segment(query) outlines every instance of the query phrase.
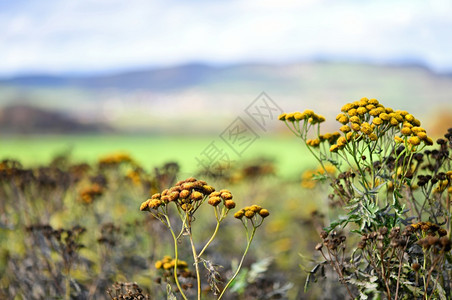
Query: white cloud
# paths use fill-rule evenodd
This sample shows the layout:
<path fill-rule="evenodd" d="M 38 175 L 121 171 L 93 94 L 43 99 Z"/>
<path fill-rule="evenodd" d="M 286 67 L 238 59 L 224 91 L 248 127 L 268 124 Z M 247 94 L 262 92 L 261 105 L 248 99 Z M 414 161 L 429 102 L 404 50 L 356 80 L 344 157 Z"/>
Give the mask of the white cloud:
<path fill-rule="evenodd" d="M 7 74 L 31 70 L 57 72 L 98 70 L 143 65 L 164 65 L 192 61 L 229 62 L 253 60 L 286 61 L 311 56 L 316 54 L 388 60 L 402 56 L 420 57 L 436 68 L 452 68 L 449 55 L 452 51 L 452 21 L 450 17 L 452 5 L 449 1 L 383 1 L 281 0 L 219 1 L 77 0 L 54 0 L 48 1 L 18 2 L 0 10 L 0 73 Z"/>

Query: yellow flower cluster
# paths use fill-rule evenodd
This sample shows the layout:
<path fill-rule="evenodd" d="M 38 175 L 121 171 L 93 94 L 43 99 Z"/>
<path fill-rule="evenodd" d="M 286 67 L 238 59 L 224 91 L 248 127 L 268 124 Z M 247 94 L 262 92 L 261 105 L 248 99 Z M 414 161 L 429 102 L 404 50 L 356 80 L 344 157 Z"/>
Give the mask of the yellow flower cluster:
<path fill-rule="evenodd" d="M 439 193 L 441 193 L 448 188 L 448 192 L 451 192 L 452 190 L 449 184 L 449 180 L 447 179 L 443 180 L 439 180 L 437 184 L 437 187 L 432 191 L 435 193 L 441 194 Z"/>
<path fill-rule="evenodd" d="M 263 218 L 265 218 L 270 215 L 269 214 L 269 210 L 265 209 L 258 205 L 251 205 L 253 206 L 248 206 L 243 208 L 239 211 L 234 214 L 235 219 L 236 218 L 241 219 L 245 216 L 246 218 L 251 219 L 256 216 L 258 215 Z"/>
<path fill-rule="evenodd" d="M 326 141 L 331 145 L 335 143 L 340 136 L 341 135 L 339 132 L 336 132 L 332 133 L 328 133 L 319 135 L 319 137 L 315 139 L 307 139 L 306 141 L 307 145 L 308 145 L 312 147 L 319 147 L 320 144 Z"/>
<path fill-rule="evenodd" d="M 235 208 L 236 204 L 235 203 L 232 199 L 233 197 L 230 191 L 228 190 L 221 190 L 218 192 L 212 192 L 209 196 L 209 198 L 208 203 L 213 206 L 216 206 L 223 202 L 224 206 L 228 209 L 232 209 Z"/>
<path fill-rule="evenodd" d="M 131 162 L 133 161 L 129 154 L 125 153 L 114 153 L 109 155 L 108 155 L 99 159 L 99 164 L 104 165 L 115 165 L 126 162 Z"/>
<path fill-rule="evenodd" d="M 173 257 L 166 255 L 163 259 L 159 260 L 155 263 L 155 268 L 158 269 L 171 270 L 174 268 L 176 261 L 176 260 L 172 258 Z M 178 270 L 179 269 L 184 270 L 188 270 L 188 263 L 182 260 L 178 260 L 177 263 Z"/>
<path fill-rule="evenodd" d="M 141 184 L 142 181 L 140 172 L 139 172 L 136 170 L 131 170 L 126 174 L 126 178 L 130 179 L 133 183 L 133 184 L 137 185 Z"/>
<path fill-rule="evenodd" d="M 228 210 L 235 207 L 231 192 L 227 190 L 222 190 L 219 192 L 215 192 L 215 188 L 207 184 L 207 182 L 191 177 L 185 180 L 177 182 L 176 185 L 159 193 L 153 194 L 150 199 L 143 202 L 140 207 L 140 211 L 158 210 L 159 207 L 164 206 L 171 202 L 173 202 L 183 210 L 186 211 L 191 211 L 200 205 L 208 196 L 209 198 L 208 203 L 213 206 L 216 206 L 222 202 Z"/>
<path fill-rule="evenodd" d="M 452 171 L 448 171 L 447 170 L 446 175 L 448 179 L 445 180 L 448 180 L 448 183 L 452 182 Z M 447 190 L 448 193 L 451 194 L 452 194 L 452 187 L 450 184 Z"/>
<path fill-rule="evenodd" d="M 337 143 L 331 146 L 330 151 L 335 152 L 344 148 L 350 140 L 355 139 L 365 138 L 371 141 L 377 141 L 380 134 L 385 133 L 389 128 L 394 128 L 403 135 L 407 137 L 407 143 L 412 146 L 416 146 L 423 142 L 428 145 L 432 145 L 433 141 L 426 133 L 422 127 L 420 121 L 406 111 L 394 110 L 388 107 L 384 107 L 378 100 L 363 98 L 352 103 L 348 103 L 341 108 L 341 113 L 337 115 L 336 120 L 342 124 L 340 130 L 346 135 L 337 139 Z M 395 136 L 396 142 L 404 142 L 403 137 Z"/>
<path fill-rule="evenodd" d="M 95 183 L 90 186 L 86 187 L 80 191 L 80 197 L 83 203 L 87 204 L 91 204 L 94 200 L 94 199 L 103 194 L 103 190 L 102 186 L 96 183 Z"/>
<path fill-rule="evenodd" d="M 301 176 L 301 186 L 304 188 L 312 189 L 316 187 L 317 181 L 313 180 L 313 176 L 317 174 L 325 174 L 325 169 L 327 174 L 334 174 L 336 171 L 336 167 L 330 164 L 326 164 L 324 170 L 321 166 L 315 169 L 309 169 L 304 172 Z"/>
<path fill-rule="evenodd" d="M 321 123 L 325 121 L 325 118 L 321 115 L 315 114 L 314 111 L 310 110 L 306 110 L 302 113 L 301 112 L 287 113 L 289 114 L 284 113 L 279 116 L 278 119 L 282 121 L 297 122 L 301 121 L 302 120 L 306 121 L 312 124 L 316 124 Z"/>
<path fill-rule="evenodd" d="M 415 231 L 419 231 L 435 233 L 437 232 L 439 236 L 443 236 L 447 235 L 447 230 L 443 229 L 437 224 L 431 223 L 433 222 L 428 221 L 426 222 L 422 221 L 417 223 L 411 224 L 411 226 Z"/>

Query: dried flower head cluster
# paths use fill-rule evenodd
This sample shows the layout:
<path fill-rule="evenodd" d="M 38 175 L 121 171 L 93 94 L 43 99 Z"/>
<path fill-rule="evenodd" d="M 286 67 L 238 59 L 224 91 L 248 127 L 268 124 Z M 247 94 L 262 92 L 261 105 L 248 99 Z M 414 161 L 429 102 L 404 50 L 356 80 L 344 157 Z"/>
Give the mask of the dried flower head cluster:
<path fill-rule="evenodd" d="M 452 168 L 450 153 L 452 146 L 452 128 L 444 137 L 437 140 L 438 149 L 430 150 L 425 148 L 434 144 L 432 138 L 428 136 L 420 121 L 408 112 L 385 107 L 375 99 L 362 98 L 361 100 L 345 104 L 335 119 L 341 124 L 340 133 L 320 134 L 320 122 L 313 111 L 308 110 L 303 113 L 283 114 L 279 117 L 296 136 L 302 139 L 310 152 L 319 163 L 324 172 L 316 175 L 317 179 L 328 179 L 333 190 L 329 197 L 330 203 L 340 207 L 346 214 L 331 222 L 321 235 L 323 241 L 315 247 L 326 261 L 316 266 L 331 265 L 347 289 L 351 298 L 356 297 L 348 285 L 352 285 L 363 296 L 385 295 L 389 299 L 399 299 L 409 297 L 429 299 L 434 295 L 444 298 L 440 291 L 452 290 L 450 282 L 451 272 L 450 233 L 440 227 L 452 228 L 451 196 Z M 352 257 L 344 259 L 345 237 L 333 236 L 338 227 L 346 228 L 350 223 L 354 227 L 350 234 L 358 234 L 361 238 L 352 253 Z M 417 277 L 403 266 L 417 263 Z M 331 174 L 325 167 L 330 163 L 340 172 Z M 431 222 L 420 222 L 427 218 Z M 314 175 L 307 173 L 310 178 Z"/>
<path fill-rule="evenodd" d="M 108 294 L 112 300 L 146 300 L 151 299 L 149 295 L 143 293 L 143 291 L 136 282 L 116 282 L 107 291 Z"/>
<path fill-rule="evenodd" d="M 324 245 L 328 250 L 329 251 L 335 251 L 339 249 L 345 248 L 345 246 L 346 236 L 339 233 L 335 231 L 328 233 L 325 231 L 321 231 L 320 236 L 323 240 L 322 243 L 317 244 L 315 248 L 316 250 L 320 251 L 323 247 Z"/>
<path fill-rule="evenodd" d="M 414 233 L 418 236 L 418 241 L 417 243 L 425 249 L 429 249 L 432 247 L 436 247 L 436 250 L 445 251 L 451 251 L 451 240 L 449 239 L 447 230 L 440 227 L 440 225 L 428 221 L 426 222 L 422 221 L 422 222 L 415 223 L 408 227 Z"/>
<path fill-rule="evenodd" d="M 226 217 L 231 209 L 235 208 L 236 204 L 230 191 L 226 189 L 218 191 L 204 181 L 191 177 L 178 182 L 174 186 L 154 194 L 140 205 L 140 210 L 149 212 L 169 229 L 172 235 L 174 243 L 174 259 L 168 256 L 161 260 L 156 262 L 156 268 L 165 270 L 166 274 L 172 274 L 173 281 L 176 285 L 175 290 L 179 292 L 184 300 L 188 299 L 184 291 L 190 287 L 184 279 L 179 277 L 178 271 L 187 272 L 187 263 L 178 259 L 179 247 L 183 238 L 187 237 L 190 243 L 194 262 L 197 285 L 198 300 L 202 294 L 200 268 L 202 262 L 208 273 L 207 280 L 213 293 L 221 299 L 225 292 L 239 273 L 245 257 L 249 249 L 257 228 L 262 224 L 264 218 L 269 215 L 268 210 L 256 205 L 242 209 L 234 217 L 249 220 L 253 227 L 248 226 L 246 221 L 241 220 L 246 231 L 247 245 L 237 269 L 232 277 L 221 290 L 217 284 L 221 277 L 213 263 L 202 257 L 206 250 L 212 243 L 218 232 L 221 223 Z M 200 206 L 207 202 L 213 209 L 216 222 L 216 226 L 211 236 L 200 250 L 196 249 L 193 234 L 192 226 L 195 220 L 195 214 Z M 169 216 L 169 204 L 173 202 L 181 223 L 180 231 L 177 233 L 174 219 Z"/>
<path fill-rule="evenodd" d="M 425 249 L 435 248 L 433 250 L 438 251 L 447 252 L 451 250 L 451 240 L 446 236 L 436 237 L 438 236 L 427 236 L 427 237 L 420 239 L 417 243 Z"/>
<path fill-rule="evenodd" d="M 167 251 L 167 246 L 163 242 L 165 233 L 158 221 L 150 215 L 145 216 L 129 210 L 130 206 L 137 205 L 129 200 L 150 190 L 160 190 L 162 186 L 173 186 L 177 173 L 177 164 L 172 164 L 154 168 L 149 172 L 132 162 L 131 158 L 124 155 L 115 155 L 94 164 L 80 163 L 74 164 L 68 151 L 53 158 L 47 166 L 28 167 L 15 160 L 0 160 L 0 239 L 9 241 L 0 246 L 1 259 L 0 264 L 0 299 L 12 299 L 16 297 L 27 299 L 104 299 L 106 290 L 115 278 L 142 278 L 149 274 L 148 245 L 152 246 L 152 252 Z M 128 290 L 115 296 L 119 299 L 135 299 L 132 295 L 138 296 L 137 291 Z M 152 290 L 152 298 L 161 298 L 160 289 L 156 290 L 147 284 Z M 83 227 L 75 227 L 79 223 L 88 229 L 85 234 Z M 171 215 L 171 221 L 178 222 L 177 217 Z M 142 184 L 137 188 L 132 182 Z M 187 236 L 183 233 L 178 240 Z"/>
<path fill-rule="evenodd" d="M 79 250 L 85 247 L 80 241 L 82 235 L 86 232 L 86 228 L 77 225 L 69 229 L 53 229 L 49 224 L 37 224 L 26 227 L 26 230 L 35 238 L 42 234 L 47 242 L 50 248 L 61 256 L 66 274 L 69 273 L 73 265 L 78 258 L 78 254 Z"/>
<path fill-rule="evenodd" d="M 380 251 L 388 249 L 388 245 L 393 249 L 400 248 L 404 249 L 407 245 L 410 238 L 413 233 L 413 229 L 409 226 L 405 228 L 402 232 L 398 226 L 394 227 L 390 230 L 385 226 L 384 226 L 375 231 L 362 235 L 361 240 L 358 244 L 357 249 L 364 249 L 367 247 L 369 251 L 373 251 L 374 248 Z"/>
<path fill-rule="evenodd" d="M 222 190 L 218 192 L 215 192 L 215 188 L 209 185 L 204 180 L 198 180 L 192 177 L 185 180 L 177 182 L 173 187 L 164 190 L 160 193 L 153 194 L 150 199 L 143 202 L 140 207 L 140 211 L 149 211 L 154 210 L 156 211 L 172 202 L 176 204 L 178 208 L 189 213 L 194 213 L 205 200 L 209 198 L 208 203 L 215 207 L 222 203 L 227 210 L 235 208 L 235 203 L 232 199 L 233 197 L 231 192 L 227 190 Z"/>
<path fill-rule="evenodd" d="M 120 227 L 111 222 L 106 223 L 102 224 L 100 232 L 101 232 L 101 236 L 97 239 L 97 242 L 102 245 L 107 245 L 105 246 L 113 247 L 117 245 L 118 243 L 118 236 L 121 231 Z"/>

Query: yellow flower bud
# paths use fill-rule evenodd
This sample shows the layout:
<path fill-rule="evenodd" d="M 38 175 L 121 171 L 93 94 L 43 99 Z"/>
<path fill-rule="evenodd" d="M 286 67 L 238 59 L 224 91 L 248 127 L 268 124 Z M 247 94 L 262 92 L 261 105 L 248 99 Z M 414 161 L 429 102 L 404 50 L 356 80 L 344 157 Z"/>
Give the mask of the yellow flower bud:
<path fill-rule="evenodd" d="M 360 115 L 365 115 L 363 114 L 367 113 L 367 109 L 364 107 L 360 107 L 358 108 L 357 109 L 357 113 Z"/>
<path fill-rule="evenodd" d="M 148 206 L 150 201 L 150 199 L 149 199 L 145 201 L 140 205 L 140 211 L 143 211 L 148 210 Z"/>
<path fill-rule="evenodd" d="M 155 268 L 157 269 L 161 269 L 163 266 L 163 265 L 162 261 L 158 260 L 155 264 Z"/>
<path fill-rule="evenodd" d="M 419 137 L 415 136 L 412 136 L 414 137 L 410 137 L 408 140 L 408 144 L 409 143 L 414 146 L 416 146 L 420 144 L 420 140 Z"/>
<path fill-rule="evenodd" d="M 357 114 L 357 110 L 354 108 L 353 108 L 349 110 L 348 113 L 348 114 L 350 117 L 358 115 Z"/>
<path fill-rule="evenodd" d="M 311 117 L 315 115 L 314 111 L 312 110 L 306 109 L 308 110 L 306 110 L 302 113 L 304 114 L 308 117 Z"/>
<path fill-rule="evenodd" d="M 425 144 L 430 146 L 433 145 L 433 140 L 429 137 L 427 137 L 424 141 Z"/>
<path fill-rule="evenodd" d="M 386 113 L 381 113 L 379 116 L 380 119 L 384 121 L 388 121 L 390 120 L 390 116 Z"/>
<path fill-rule="evenodd" d="M 295 120 L 294 113 L 288 113 L 290 114 L 286 114 L 285 119 L 290 122 L 294 122 Z"/>
<path fill-rule="evenodd" d="M 191 195 L 191 199 L 195 201 L 198 201 L 202 199 L 203 198 L 203 194 L 197 191 L 193 191 Z"/>
<path fill-rule="evenodd" d="M 243 210 L 239 210 L 241 211 L 236 212 L 234 215 L 235 218 L 240 219 L 245 215 L 243 214 L 245 214 Z"/>
<path fill-rule="evenodd" d="M 409 122 L 411 122 L 415 119 L 413 115 L 409 114 L 408 113 L 405 117 L 405 120 Z"/>
<path fill-rule="evenodd" d="M 262 209 L 259 211 L 259 215 L 263 218 L 265 218 L 269 215 L 269 211 L 266 209 Z"/>
<path fill-rule="evenodd" d="M 253 218 L 255 214 L 255 212 L 251 210 L 247 210 L 245 213 L 245 217 L 247 217 L 249 219 Z"/>
<path fill-rule="evenodd" d="M 341 146 L 346 144 L 347 142 L 345 138 L 346 137 L 341 136 L 343 137 L 339 137 L 337 141 L 337 146 Z"/>
<path fill-rule="evenodd" d="M 369 123 L 365 122 L 361 125 L 360 131 L 361 129 L 361 133 L 362 132 L 367 135 L 370 135 L 372 132 L 373 131 Z"/>
<path fill-rule="evenodd" d="M 208 201 L 209 204 L 213 206 L 216 206 L 221 203 L 221 198 L 219 197 L 210 197 Z"/>
<path fill-rule="evenodd" d="M 381 118 L 377 117 L 373 119 L 372 123 L 378 126 L 382 124 L 383 122 Z"/>
<path fill-rule="evenodd" d="M 359 123 L 360 125 L 361 121 L 360 118 L 358 116 L 354 116 L 350 118 L 350 123 Z"/>
<path fill-rule="evenodd" d="M 300 112 L 295 112 L 294 115 L 294 117 L 296 121 L 300 121 L 300 120 L 304 119 L 304 115 Z"/>
<path fill-rule="evenodd" d="M 402 143 L 405 141 L 403 139 L 398 136 L 395 136 L 394 139 L 396 143 Z"/>
<path fill-rule="evenodd" d="M 355 131 L 359 131 L 360 129 L 360 124 L 356 123 L 352 123 L 351 125 L 351 129 Z"/>
<path fill-rule="evenodd" d="M 406 136 L 412 135 L 411 134 L 411 129 L 407 127 L 404 127 L 401 129 L 401 133 Z"/>
<path fill-rule="evenodd" d="M 351 129 L 348 125 L 344 125 L 340 127 L 340 131 L 344 132 L 345 133 L 351 131 Z"/>
<path fill-rule="evenodd" d="M 426 132 L 424 128 L 420 127 L 412 127 L 411 129 L 414 134 L 418 134 L 420 132 Z"/>
<path fill-rule="evenodd" d="M 418 135 L 416 136 L 420 138 L 420 139 L 425 141 L 427 138 L 427 134 L 424 132 L 419 132 L 415 135 Z"/>
<path fill-rule="evenodd" d="M 376 99 L 373 98 L 369 100 L 368 103 L 376 106 L 379 104 L 379 101 Z"/>
<path fill-rule="evenodd" d="M 227 209 L 231 209 L 235 208 L 236 205 L 234 201 L 232 200 L 226 200 L 224 204 Z"/>
<path fill-rule="evenodd" d="M 350 103 L 348 103 L 344 105 L 341 109 L 342 112 L 347 112 L 351 109 L 354 108 L 354 105 Z"/>
<path fill-rule="evenodd" d="M 352 140 L 354 133 L 355 132 L 348 132 L 345 137 L 346 141 L 348 141 Z"/>
<path fill-rule="evenodd" d="M 393 126 L 397 126 L 399 123 L 396 118 L 392 117 L 390 120 L 390 124 Z"/>

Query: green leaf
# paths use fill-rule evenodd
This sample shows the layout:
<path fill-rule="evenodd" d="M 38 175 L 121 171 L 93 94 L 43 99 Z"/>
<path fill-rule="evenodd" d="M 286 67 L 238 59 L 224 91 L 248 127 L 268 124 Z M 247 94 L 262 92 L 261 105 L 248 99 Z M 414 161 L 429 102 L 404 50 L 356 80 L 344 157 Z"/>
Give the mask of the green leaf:
<path fill-rule="evenodd" d="M 312 176 L 312 180 L 316 180 L 322 182 L 326 181 L 329 177 L 325 174 L 317 173 Z"/>
<path fill-rule="evenodd" d="M 308 273 L 308 275 L 305 284 L 304 288 L 304 292 L 307 292 L 309 285 L 311 282 L 315 282 L 317 281 L 316 276 L 316 274 L 320 269 L 322 266 L 322 269 L 325 262 L 323 262 L 318 264 Z"/>
<path fill-rule="evenodd" d="M 436 290 L 433 292 L 437 292 L 434 294 L 437 294 L 441 300 L 447 300 L 446 293 L 442 286 L 441 285 L 436 279 L 432 277 L 432 280 L 436 287 Z"/>
<path fill-rule="evenodd" d="M 270 258 L 264 258 L 252 264 L 251 267 L 250 271 L 248 273 L 248 282 L 251 283 L 255 282 L 256 279 L 268 270 L 268 268 L 274 259 Z"/>
<path fill-rule="evenodd" d="M 339 217 L 339 219 L 332 222 L 328 227 L 324 228 L 325 231 L 329 233 L 330 232 L 336 228 L 337 226 L 341 225 L 346 222 L 348 221 L 348 216 L 341 216 L 343 217 Z"/>
<path fill-rule="evenodd" d="M 248 284 L 247 278 L 249 273 L 248 269 L 244 268 L 242 268 L 242 269 L 239 273 L 235 279 L 232 283 L 230 287 L 230 291 L 233 292 L 237 292 L 238 294 L 242 294 L 247 286 Z"/>
<path fill-rule="evenodd" d="M 378 282 L 375 282 L 379 279 L 378 278 L 377 276 L 373 276 L 368 279 L 370 281 L 363 281 L 353 278 L 351 278 L 347 281 L 350 283 L 356 286 L 364 288 L 368 290 L 373 290 L 377 289 L 378 285 Z"/>

